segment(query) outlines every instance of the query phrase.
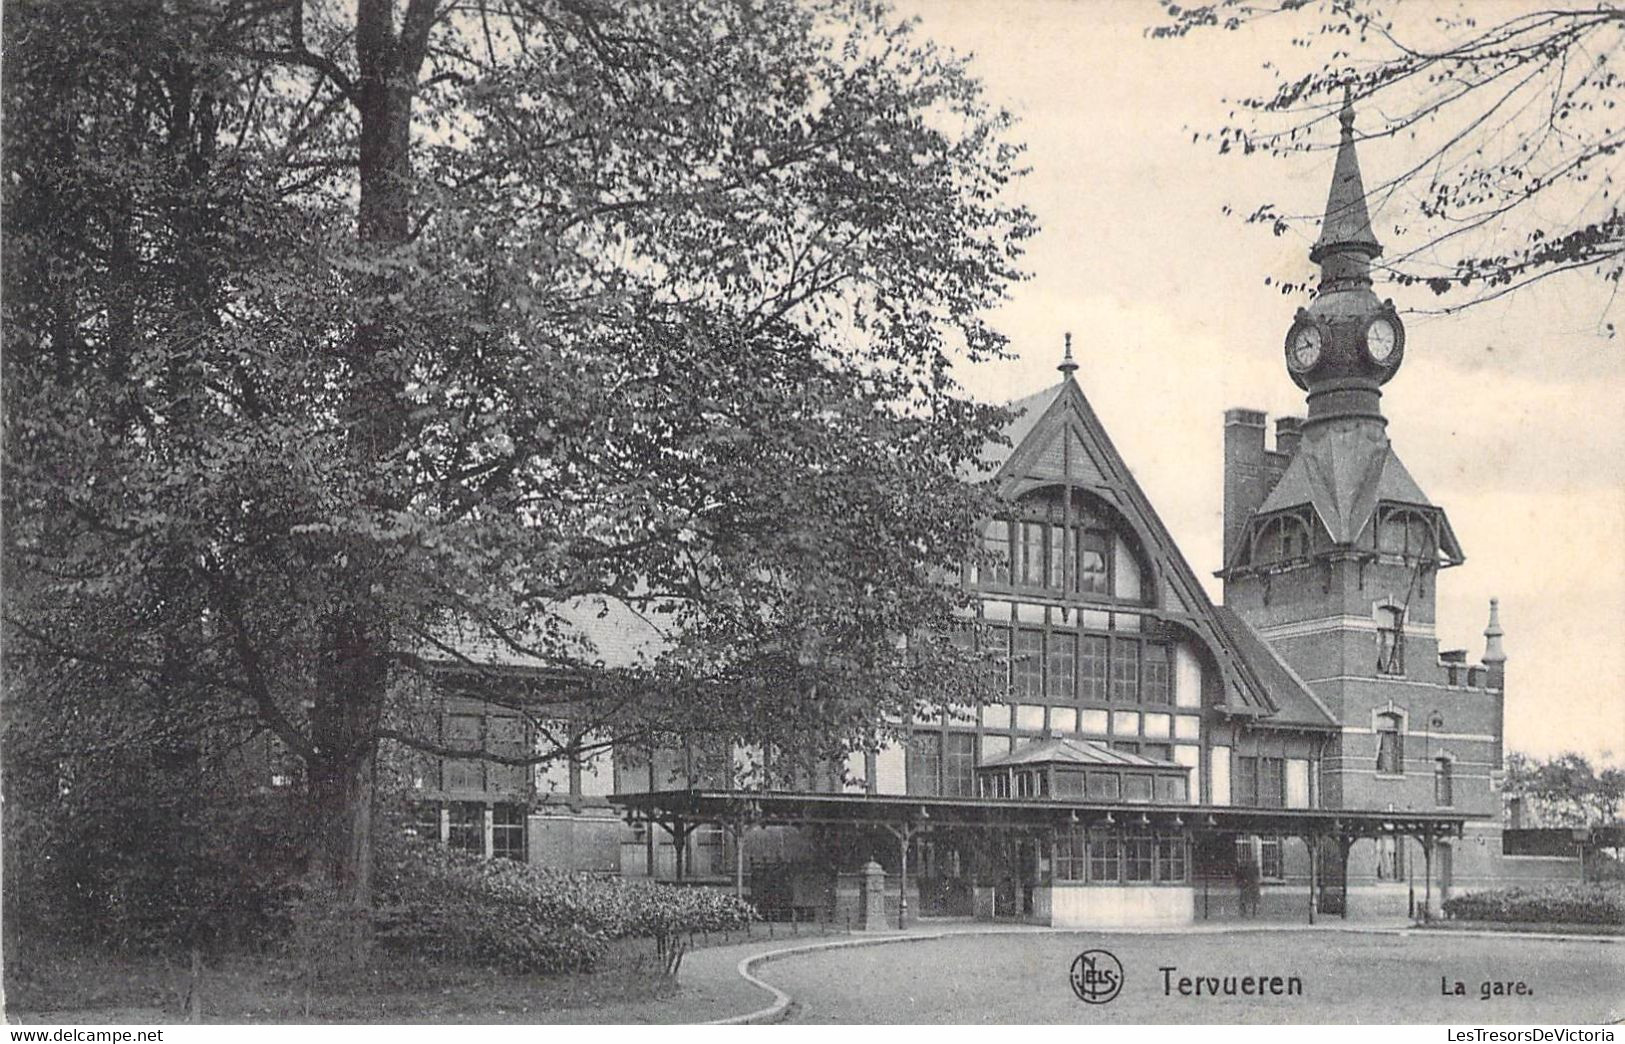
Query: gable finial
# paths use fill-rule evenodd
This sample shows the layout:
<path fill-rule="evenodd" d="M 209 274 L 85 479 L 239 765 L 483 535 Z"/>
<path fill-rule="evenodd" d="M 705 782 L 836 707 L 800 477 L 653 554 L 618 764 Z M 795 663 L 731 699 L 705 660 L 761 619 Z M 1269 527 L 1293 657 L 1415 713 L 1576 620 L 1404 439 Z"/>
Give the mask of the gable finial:
<path fill-rule="evenodd" d="M 1064 343 L 1065 347 L 1063 359 L 1056 369 L 1068 378 L 1079 368 L 1072 354 L 1071 339 L 1071 334 L 1068 330 L 1064 335 Z"/>

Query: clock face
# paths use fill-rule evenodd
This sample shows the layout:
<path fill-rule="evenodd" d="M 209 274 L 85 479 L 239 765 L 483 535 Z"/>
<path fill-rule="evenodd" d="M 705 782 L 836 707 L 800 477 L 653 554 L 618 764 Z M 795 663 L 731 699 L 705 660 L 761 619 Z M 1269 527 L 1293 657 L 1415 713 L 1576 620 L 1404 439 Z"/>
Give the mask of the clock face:
<path fill-rule="evenodd" d="M 1290 343 L 1290 361 L 1295 369 L 1305 372 L 1311 369 L 1319 362 L 1322 352 L 1322 333 L 1316 325 L 1304 324 L 1293 333 Z"/>
<path fill-rule="evenodd" d="M 1366 350 L 1371 359 L 1378 364 L 1384 364 L 1394 355 L 1397 345 L 1397 332 L 1393 324 L 1388 319 L 1377 319 L 1368 326 L 1366 333 Z"/>

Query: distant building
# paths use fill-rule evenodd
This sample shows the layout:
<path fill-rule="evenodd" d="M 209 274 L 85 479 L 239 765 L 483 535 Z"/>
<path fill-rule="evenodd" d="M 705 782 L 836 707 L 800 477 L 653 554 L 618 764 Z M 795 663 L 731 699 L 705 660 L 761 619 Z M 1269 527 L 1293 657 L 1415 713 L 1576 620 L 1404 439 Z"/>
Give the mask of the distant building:
<path fill-rule="evenodd" d="M 1370 265 L 1381 249 L 1370 228 L 1348 107 L 1321 235 L 1310 256 L 1323 270 L 1318 294 L 1291 322 L 1285 345 L 1287 372 L 1308 395 L 1305 417 L 1278 419 L 1271 449 L 1263 413 L 1235 408 L 1224 419 L 1224 605 L 1213 605 L 1076 383 L 1069 342 L 1058 383 L 1011 405 L 1016 417 L 976 478 L 993 483 L 1007 506 L 978 533 L 991 565 L 966 571 L 986 637 L 1010 662 L 1007 700 L 905 723 L 905 741 L 806 774 L 793 789 L 765 789 L 746 776 L 695 774 L 680 751 L 645 757 L 623 750 L 521 776 L 475 762 L 445 763 L 423 789 L 424 828 L 457 845 L 563 867 L 730 883 L 770 909 L 855 917 L 862 867 L 874 859 L 908 908 L 899 914 L 1024 918 L 1060 925 L 1173 924 L 1234 916 L 1399 915 L 1434 908 L 1448 892 L 1526 876 L 1578 876 L 1565 860 L 1503 858 L 1498 792 L 1507 657 L 1493 600 L 1481 659 L 1439 648 L 1434 625 L 1439 573 L 1464 559 L 1445 512 L 1422 492 L 1389 443 L 1379 397 L 1405 358 L 1405 330 L 1392 305 L 1371 292 Z M 453 698 L 445 720 L 448 739 L 526 745 L 511 716 Z M 634 622 L 614 621 L 622 651 L 638 643 Z"/>

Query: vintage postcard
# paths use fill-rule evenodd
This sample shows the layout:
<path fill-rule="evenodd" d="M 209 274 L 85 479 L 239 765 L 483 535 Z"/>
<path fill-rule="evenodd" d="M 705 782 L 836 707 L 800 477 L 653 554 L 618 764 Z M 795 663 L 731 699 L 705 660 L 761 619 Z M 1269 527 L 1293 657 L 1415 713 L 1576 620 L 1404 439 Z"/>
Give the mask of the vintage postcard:
<path fill-rule="evenodd" d="M 1625 1006 L 1625 357 L 1618 322 L 1625 5 L 1607 2 L 993 0 L 6 0 L 4 7 L 4 1009 L 15 1039 L 186 1040 L 220 1026 L 602 1023 L 1406 1024 L 1481 1042 L 1492 1027 L 1536 1027 L 1520 1040 L 1610 1040 Z"/>

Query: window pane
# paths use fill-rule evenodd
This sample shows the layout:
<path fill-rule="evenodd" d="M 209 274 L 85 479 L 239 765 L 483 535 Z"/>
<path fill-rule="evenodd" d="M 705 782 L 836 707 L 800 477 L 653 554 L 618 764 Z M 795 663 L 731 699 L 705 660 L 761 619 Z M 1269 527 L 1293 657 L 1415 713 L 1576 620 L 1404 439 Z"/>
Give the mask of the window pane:
<path fill-rule="evenodd" d="M 1051 631 L 1047 640 L 1048 666 L 1046 683 L 1049 698 L 1069 701 L 1074 698 L 1074 665 L 1077 637 L 1073 632 Z"/>
<path fill-rule="evenodd" d="M 1259 804 L 1265 807 L 1278 808 L 1284 805 L 1284 764 L 1281 758 L 1266 757 L 1259 759 Z"/>
<path fill-rule="evenodd" d="M 1049 711 L 1049 727 L 1051 732 L 1060 734 L 1076 732 L 1077 728 L 1077 709 L 1073 707 L 1066 707 L 1050 706 Z"/>
<path fill-rule="evenodd" d="M 1120 878 L 1120 843 L 1117 835 L 1103 831 L 1090 832 L 1088 840 L 1089 860 L 1089 880 L 1099 882 L 1117 882 Z"/>
<path fill-rule="evenodd" d="M 1138 712 L 1128 711 L 1111 711 L 1112 735 L 1137 736 L 1140 730 L 1140 716 Z"/>
<path fill-rule="evenodd" d="M 1131 882 L 1148 882 L 1153 881 L 1155 844 L 1154 838 L 1146 836 L 1131 836 L 1123 839 L 1124 857 L 1124 880 Z"/>
<path fill-rule="evenodd" d="M 1105 771 L 1091 771 L 1086 774 L 1087 791 L 1089 799 L 1102 800 L 1117 800 L 1119 796 L 1119 779 L 1116 773 Z"/>
<path fill-rule="evenodd" d="M 1079 651 L 1079 698 L 1088 701 L 1104 701 L 1107 697 L 1108 638 L 1086 635 L 1081 637 Z"/>
<path fill-rule="evenodd" d="M 1085 709 L 1080 712 L 1080 728 L 1083 733 L 1094 735 L 1106 735 L 1109 729 L 1109 712 L 1102 710 L 1095 710 Z"/>
<path fill-rule="evenodd" d="M 1077 561 L 1073 589 L 1079 593 L 1109 594 L 1108 553 L 1108 535 L 1091 531 L 1079 531 Z"/>
<path fill-rule="evenodd" d="M 984 727 L 1002 729 L 1008 729 L 1011 724 L 1011 707 L 1007 704 L 986 704 L 981 709 L 981 720 Z"/>
<path fill-rule="evenodd" d="M 1249 756 L 1238 756 L 1236 761 L 1232 792 L 1234 800 L 1239 805 L 1250 806 L 1258 804 L 1258 758 Z"/>
<path fill-rule="evenodd" d="M 484 854 L 484 805 L 476 802 L 452 802 L 449 808 L 449 823 L 448 844 L 452 847 L 480 854 Z"/>
<path fill-rule="evenodd" d="M 523 808 L 515 805 L 495 805 L 493 809 L 492 855 L 496 858 L 505 858 L 523 862 L 526 858 L 525 847 L 525 817 Z"/>
<path fill-rule="evenodd" d="M 924 732 L 910 735 L 907 751 L 907 793 L 921 795 L 936 795 L 940 793 L 941 734 L 936 732 Z"/>
<path fill-rule="evenodd" d="M 1138 659 L 1139 643 L 1133 640 L 1117 639 L 1112 644 L 1111 680 L 1111 699 L 1115 702 L 1137 702 L 1139 695 L 1139 664 Z"/>
<path fill-rule="evenodd" d="M 1132 774 L 1125 774 L 1123 781 L 1124 786 L 1123 799 L 1127 801 L 1138 802 L 1149 802 L 1153 800 L 1153 777 L 1148 775 Z"/>
<path fill-rule="evenodd" d="M 1144 702 L 1155 704 L 1171 704 L 1171 647 L 1161 643 L 1147 643 L 1144 648 L 1143 662 L 1142 691 Z"/>
<path fill-rule="evenodd" d="M 986 566 L 986 579 L 990 582 L 1000 584 L 1008 584 L 1010 579 L 1009 559 L 1010 555 L 1009 541 L 1010 531 L 1008 521 L 1000 519 L 990 522 L 983 535 L 983 550 L 991 557 L 991 563 Z"/>
<path fill-rule="evenodd" d="M 1016 632 L 1017 644 L 1013 654 L 1013 667 L 1015 692 L 1018 698 L 1039 698 L 1042 694 L 1043 660 L 1043 631 L 1024 628 Z"/>
<path fill-rule="evenodd" d="M 1045 574 L 1044 536 L 1046 527 L 1040 522 L 1022 522 L 1020 526 L 1018 545 L 1020 576 L 1021 583 L 1025 586 L 1034 587 L 1043 587 Z"/>
<path fill-rule="evenodd" d="M 1042 731 L 1045 726 L 1045 710 L 1044 706 L 1022 704 L 1017 707 L 1016 720 L 1016 728 L 1021 730 L 1034 731 Z"/>
<path fill-rule="evenodd" d="M 1057 591 L 1064 590 L 1065 554 L 1066 546 L 1065 529 L 1060 526 L 1050 526 L 1049 531 L 1048 553 L 1049 557 L 1049 573 L 1047 587 Z"/>
<path fill-rule="evenodd" d="M 975 792 L 975 751 L 976 737 L 970 733 L 948 733 L 945 737 L 945 793 L 951 796 L 972 796 Z"/>

